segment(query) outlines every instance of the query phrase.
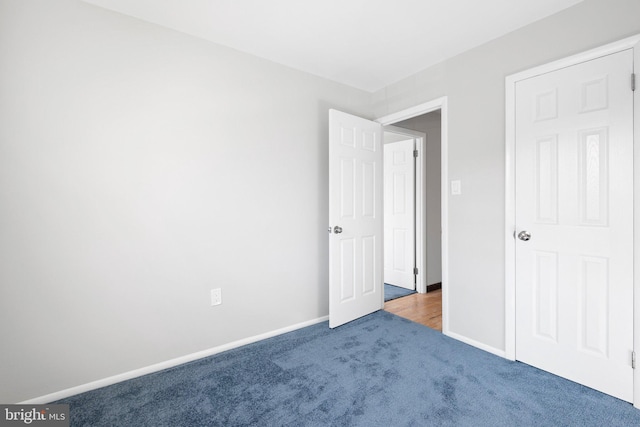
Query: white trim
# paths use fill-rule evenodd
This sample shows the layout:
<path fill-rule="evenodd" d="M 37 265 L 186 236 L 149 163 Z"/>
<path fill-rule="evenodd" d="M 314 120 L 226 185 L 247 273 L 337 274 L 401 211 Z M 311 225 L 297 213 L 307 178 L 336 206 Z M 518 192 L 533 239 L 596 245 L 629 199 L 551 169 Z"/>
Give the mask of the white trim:
<path fill-rule="evenodd" d="M 416 277 L 416 291 L 419 293 L 426 293 L 427 287 L 427 274 L 425 262 L 426 246 L 426 241 L 424 233 L 426 229 L 426 209 L 423 208 L 424 198 L 424 185 L 423 181 L 424 175 L 424 163 L 426 134 L 422 132 L 397 127 L 392 125 L 384 126 L 383 131 L 410 137 L 414 139 L 418 153 L 418 160 L 416 163 L 416 182 L 415 191 L 416 209 L 415 213 L 416 217 L 416 228 L 415 232 L 416 244 L 416 257 L 415 264 L 418 269 L 418 273 Z"/>
<path fill-rule="evenodd" d="M 515 360 L 515 344 L 516 340 L 515 331 L 515 227 L 515 102 L 515 83 L 510 76 L 506 78 L 505 99 L 505 236 L 505 357 L 510 360 Z"/>
<path fill-rule="evenodd" d="M 449 319 L 449 240 L 448 203 L 449 197 L 448 184 L 449 180 L 448 167 L 448 131 L 449 127 L 448 120 L 448 101 L 446 97 L 442 98 L 441 111 L 442 109 L 441 119 L 441 221 L 442 273 L 442 319 L 443 333 L 450 334 Z"/>
<path fill-rule="evenodd" d="M 415 264 L 418 269 L 418 273 L 416 276 L 416 289 L 418 293 L 427 293 L 427 287 L 426 242 L 426 236 L 427 222 L 425 204 L 425 196 L 426 186 L 424 186 L 426 146 L 426 134 L 422 137 L 415 139 L 418 156 L 416 163 L 415 179 L 416 187 L 416 204 L 415 208 L 416 222 L 416 226 L 415 233 L 417 237 L 416 246 L 416 259 Z"/>
<path fill-rule="evenodd" d="M 416 106 L 380 118 L 375 121 L 385 126 L 395 123 L 437 110 L 441 110 L 441 219 L 442 241 L 441 245 L 442 257 L 442 320 L 443 334 L 449 335 L 449 313 L 448 288 L 449 268 L 448 255 L 449 251 L 448 238 L 448 140 L 448 98 L 444 96 Z"/>
<path fill-rule="evenodd" d="M 640 43 L 640 34 L 639 34 L 606 45 L 551 62 L 529 69 L 523 71 L 506 77 L 507 88 L 511 84 L 515 84 L 515 82 L 568 67 L 584 62 L 622 51 L 628 49 L 632 49 L 636 44 Z"/>
<path fill-rule="evenodd" d="M 406 120 L 420 115 L 435 111 L 442 108 L 442 106 L 446 104 L 447 97 L 445 96 L 404 110 L 384 116 L 375 120 L 377 122 L 384 126 L 391 125 L 400 121 Z"/>
<path fill-rule="evenodd" d="M 637 142 L 640 141 L 640 88 L 638 88 L 638 77 L 636 74 L 636 88 L 634 94 L 634 180 L 634 235 L 633 239 L 634 243 L 634 336 L 634 349 L 636 354 L 640 353 L 640 258 L 639 254 L 640 248 L 640 150 L 635 148 Z M 640 369 L 636 368 L 634 372 L 634 407 L 640 409 Z M 634 46 L 634 73 L 638 74 L 638 69 L 637 65 L 640 64 L 640 49 Z"/>
<path fill-rule="evenodd" d="M 455 333 L 449 332 L 444 334 L 451 338 L 455 339 L 464 343 L 480 349 L 501 357 L 505 358 L 505 352 L 502 350 L 485 344 Z"/>
<path fill-rule="evenodd" d="M 75 395 L 111 385 L 145 375 L 157 372 L 190 362 L 253 343 L 306 327 L 327 321 L 330 316 L 324 316 L 319 318 L 304 322 L 236 341 L 176 358 L 95 381 L 31 399 L 19 403 L 22 404 L 45 404 Z"/>
<path fill-rule="evenodd" d="M 515 158 L 515 85 L 519 81 L 626 50 L 634 48 L 634 64 L 640 63 L 640 51 L 636 48 L 640 41 L 640 34 L 581 53 L 508 76 L 505 81 L 505 237 L 505 358 L 512 360 L 516 359 L 516 320 L 515 295 L 516 291 L 515 274 Z M 640 150 L 634 150 L 634 338 L 634 346 L 637 354 L 640 341 L 640 274 L 635 273 L 640 270 L 640 260 L 638 256 L 640 245 L 640 210 Z M 639 140 L 640 124 L 640 100 L 637 88 L 634 97 L 634 143 Z M 634 406 L 640 409 L 640 369 L 635 369 L 634 374 Z"/>

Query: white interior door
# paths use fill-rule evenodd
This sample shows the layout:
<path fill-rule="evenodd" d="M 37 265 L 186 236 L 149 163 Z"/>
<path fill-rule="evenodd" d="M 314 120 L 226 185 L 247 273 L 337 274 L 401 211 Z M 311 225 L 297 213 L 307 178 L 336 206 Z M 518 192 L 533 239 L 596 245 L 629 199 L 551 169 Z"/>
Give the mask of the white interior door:
<path fill-rule="evenodd" d="M 630 85 L 633 62 L 632 52 L 628 50 L 518 82 L 516 86 L 516 232 L 519 237 L 516 241 L 516 359 L 628 401 L 633 401 L 632 351 L 633 347 L 633 97 Z"/>
<path fill-rule="evenodd" d="M 382 195 L 383 169 L 382 128 L 380 124 L 335 110 L 329 110 L 329 168 L 330 280 L 329 291 L 330 315 L 329 326 L 333 328 L 383 308 L 383 206 Z"/>
<path fill-rule="evenodd" d="M 415 289 L 415 277 L 414 273 L 415 261 L 415 204 L 414 145 L 414 139 L 384 144 L 384 282 L 397 286 L 413 290 Z"/>

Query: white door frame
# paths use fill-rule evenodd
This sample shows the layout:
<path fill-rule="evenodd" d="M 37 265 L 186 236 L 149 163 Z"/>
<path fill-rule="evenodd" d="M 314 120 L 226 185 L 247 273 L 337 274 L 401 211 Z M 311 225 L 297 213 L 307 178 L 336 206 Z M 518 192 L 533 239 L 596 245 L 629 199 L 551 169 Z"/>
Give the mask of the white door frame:
<path fill-rule="evenodd" d="M 634 67 L 640 63 L 640 34 L 613 43 L 511 75 L 506 77 L 505 98 L 505 259 L 505 358 L 515 361 L 516 355 L 516 320 L 515 297 L 516 284 L 515 277 L 515 150 L 515 85 L 519 81 L 625 50 L 634 48 Z M 634 153 L 634 234 L 634 271 L 640 271 L 640 150 L 636 149 Z M 637 353 L 640 340 L 640 274 L 634 274 L 634 349 Z M 634 143 L 640 139 L 640 90 L 635 90 L 634 95 Z M 634 374 L 634 406 L 640 409 L 640 369 L 635 369 Z"/>
<path fill-rule="evenodd" d="M 419 160 L 424 159 L 424 153 L 426 137 L 425 133 L 389 125 L 383 127 L 383 133 L 388 132 L 405 136 L 415 139 L 419 162 L 415 162 L 415 210 L 414 214 L 415 220 L 415 243 L 416 247 L 415 258 L 415 265 L 418 269 L 418 273 L 416 276 L 416 291 L 419 293 L 426 293 L 427 289 L 426 276 L 425 253 L 426 255 L 424 232 L 426 229 L 426 211 L 423 207 L 424 197 L 424 185 L 423 181 L 424 173 L 424 162 Z"/>
<path fill-rule="evenodd" d="M 441 110 L 441 228 L 442 276 L 442 331 L 444 335 L 449 335 L 448 271 L 449 273 L 448 262 L 448 167 L 448 98 L 444 96 L 389 115 L 384 116 L 374 120 L 386 127 L 395 123 L 435 111 Z M 425 272 L 424 278 L 421 282 L 425 283 L 425 293 L 426 291 L 426 270 L 419 269 L 419 275 L 422 270 Z M 423 215 L 427 214 L 423 208 Z"/>

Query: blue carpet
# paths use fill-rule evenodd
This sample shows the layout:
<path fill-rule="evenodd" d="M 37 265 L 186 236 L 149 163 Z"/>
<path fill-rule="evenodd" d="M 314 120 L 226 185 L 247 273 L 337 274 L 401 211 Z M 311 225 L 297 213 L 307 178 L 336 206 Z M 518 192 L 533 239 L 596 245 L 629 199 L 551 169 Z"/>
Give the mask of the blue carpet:
<path fill-rule="evenodd" d="M 627 403 L 520 363 L 509 361 L 456 341 L 428 328 L 385 312 L 380 311 L 333 330 L 323 323 L 163 371 L 65 399 L 59 403 L 70 403 L 71 426 L 431 426 L 640 426 L 640 412 Z"/>
<path fill-rule="evenodd" d="M 416 291 L 392 285 L 385 283 L 384 286 L 384 300 L 385 302 L 405 296 L 416 293 Z"/>

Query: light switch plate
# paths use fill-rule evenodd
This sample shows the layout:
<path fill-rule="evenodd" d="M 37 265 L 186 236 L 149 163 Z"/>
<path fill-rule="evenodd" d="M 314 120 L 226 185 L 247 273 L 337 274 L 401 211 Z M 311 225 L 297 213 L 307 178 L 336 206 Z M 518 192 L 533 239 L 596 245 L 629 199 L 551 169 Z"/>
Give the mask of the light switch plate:
<path fill-rule="evenodd" d="M 461 181 L 459 180 L 452 180 L 451 183 L 451 194 L 454 195 L 460 195 L 461 193 Z"/>

